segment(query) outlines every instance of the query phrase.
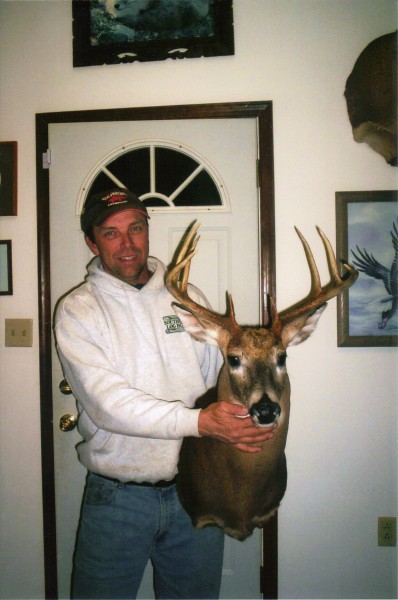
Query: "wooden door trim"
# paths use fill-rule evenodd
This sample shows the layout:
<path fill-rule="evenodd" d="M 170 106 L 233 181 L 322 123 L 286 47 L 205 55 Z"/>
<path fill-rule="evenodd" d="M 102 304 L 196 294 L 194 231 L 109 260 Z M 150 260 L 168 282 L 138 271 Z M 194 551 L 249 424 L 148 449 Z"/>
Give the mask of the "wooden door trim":
<path fill-rule="evenodd" d="M 43 513 L 44 530 L 45 594 L 47 599 L 57 599 L 56 520 L 52 393 L 52 369 L 51 348 L 52 326 L 50 266 L 50 219 L 49 170 L 43 166 L 43 158 L 49 147 L 49 125 L 59 123 L 81 123 L 88 122 L 199 119 L 256 118 L 258 125 L 259 162 L 258 173 L 260 192 L 260 282 L 263 322 L 267 319 L 267 296 L 275 297 L 276 288 L 275 273 L 275 223 L 272 101 L 251 101 L 245 102 L 147 107 L 40 113 L 36 115 L 36 165 L 37 187 L 37 242 L 38 248 L 39 322 L 40 383 Z M 277 522 L 275 516 L 264 529 L 263 566 L 261 578 L 261 590 L 264 598 L 277 598 L 278 577 L 277 568 Z"/>

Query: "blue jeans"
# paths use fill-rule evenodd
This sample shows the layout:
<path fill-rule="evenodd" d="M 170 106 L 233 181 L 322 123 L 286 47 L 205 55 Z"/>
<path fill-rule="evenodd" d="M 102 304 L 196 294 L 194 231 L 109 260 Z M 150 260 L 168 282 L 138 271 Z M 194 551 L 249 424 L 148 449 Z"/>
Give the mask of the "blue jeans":
<path fill-rule="evenodd" d="M 104 479 L 94 474 L 89 474 L 83 501 L 81 518 L 76 545 L 72 583 L 72 597 L 78 599 L 132 599 L 136 597 L 147 562 L 151 560 L 154 570 L 154 587 L 156 598 L 214 599 L 219 597 L 223 559 L 224 535 L 220 529 L 211 526 L 200 530 L 194 529 L 189 517 L 180 504 L 175 485 L 163 488 L 128 485 Z"/>

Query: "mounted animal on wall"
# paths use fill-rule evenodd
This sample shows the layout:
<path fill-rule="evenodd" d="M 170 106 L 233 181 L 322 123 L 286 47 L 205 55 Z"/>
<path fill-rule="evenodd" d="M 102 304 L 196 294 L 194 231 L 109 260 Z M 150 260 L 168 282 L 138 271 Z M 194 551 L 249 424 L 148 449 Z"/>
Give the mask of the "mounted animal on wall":
<path fill-rule="evenodd" d="M 397 31 L 382 36 L 372 41 L 360 54 L 346 82 L 345 93 L 349 118 L 352 128 L 354 140 L 360 143 L 367 143 L 371 148 L 384 157 L 387 163 L 393 166 L 397 166 Z"/>
<path fill-rule="evenodd" d="M 285 447 L 288 429 L 290 400 L 290 385 L 286 368 L 287 348 L 305 341 L 314 330 L 327 302 L 354 283 L 358 275 L 357 271 L 347 263 L 343 263 L 344 275 L 340 277 L 332 247 L 325 235 L 318 229 L 325 247 L 331 281 L 323 287 L 309 245 L 297 229 L 298 234 L 304 247 L 311 274 L 311 293 L 306 299 L 279 314 L 271 300 L 269 324 L 265 327 L 240 326 L 235 319 L 232 298 L 227 294 L 227 314 L 222 316 L 194 302 L 189 296 L 188 282 L 190 263 L 196 250 L 198 225 L 193 223 L 166 277 L 166 285 L 176 300 L 175 307 L 186 331 L 196 340 L 218 345 L 224 357 L 224 363 L 220 373 L 217 387 L 198 399 L 196 406 L 204 408 L 214 401 L 236 402 L 245 406 L 254 422 L 260 427 L 277 423 L 274 437 L 266 442 L 261 452 L 254 454 L 244 453 L 213 438 L 184 438 L 180 454 L 177 487 L 182 504 L 198 529 L 210 524 L 220 527 L 231 537 L 243 540 L 252 533 L 255 527 L 262 527 L 277 508 L 286 490 L 287 478 Z"/>

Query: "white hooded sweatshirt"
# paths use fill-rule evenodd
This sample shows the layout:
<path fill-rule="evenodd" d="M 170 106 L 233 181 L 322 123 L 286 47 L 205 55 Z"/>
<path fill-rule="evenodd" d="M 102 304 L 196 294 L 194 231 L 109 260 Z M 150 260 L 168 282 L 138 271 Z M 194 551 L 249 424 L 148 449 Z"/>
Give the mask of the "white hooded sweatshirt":
<path fill-rule="evenodd" d="M 105 272 L 97 256 L 89 265 L 86 282 L 61 300 L 56 310 L 55 331 L 58 352 L 66 378 L 77 400 L 79 416 L 78 427 L 83 439 L 77 448 L 81 462 L 90 471 L 123 481 L 152 482 L 171 479 L 176 475 L 179 450 L 184 436 L 199 436 L 198 425 L 199 410 L 192 410 L 196 399 L 208 389 L 216 385 L 222 358 L 218 348 L 194 341 L 184 329 L 171 304 L 174 300 L 164 285 L 165 266 L 157 259 L 150 257 L 147 262 L 152 275 L 141 291 Z M 197 288 L 190 286 L 190 296 L 202 304 L 208 304 Z"/>

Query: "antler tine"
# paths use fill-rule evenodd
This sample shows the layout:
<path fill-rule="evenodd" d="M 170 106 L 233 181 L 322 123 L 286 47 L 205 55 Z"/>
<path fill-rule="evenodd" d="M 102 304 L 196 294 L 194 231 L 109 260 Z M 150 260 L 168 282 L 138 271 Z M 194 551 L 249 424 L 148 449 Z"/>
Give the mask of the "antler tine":
<path fill-rule="evenodd" d="M 200 237 L 196 234 L 200 224 L 195 221 L 188 233 L 174 261 L 174 265 L 168 272 L 166 278 L 166 283 L 167 287 L 171 286 L 180 290 L 185 295 L 186 293 L 191 261 L 196 251 L 196 247 Z"/>
<path fill-rule="evenodd" d="M 187 290 L 189 273 L 191 261 L 196 252 L 196 247 L 200 238 L 197 232 L 200 224 L 195 221 L 188 233 L 172 265 L 168 270 L 166 275 L 165 282 L 168 289 L 181 307 L 190 312 L 198 318 L 204 318 L 216 324 L 221 327 L 227 323 L 231 324 L 235 323 L 234 310 L 231 296 L 228 294 L 227 301 L 228 309 L 225 317 L 196 302 L 189 297 Z"/>
<path fill-rule="evenodd" d="M 196 248 L 198 243 L 200 239 L 200 235 L 195 235 L 197 230 L 200 225 L 198 223 L 193 229 L 193 236 L 188 236 L 191 238 L 188 249 L 189 254 L 185 261 L 185 265 L 182 272 L 181 285 L 182 290 L 186 291 L 189 277 L 191 262 L 192 258 L 196 253 Z"/>
<path fill-rule="evenodd" d="M 330 280 L 326 285 L 322 286 L 320 280 L 319 273 L 312 252 L 308 243 L 299 230 L 295 228 L 303 245 L 310 271 L 311 277 L 311 290 L 308 297 L 291 308 L 281 313 L 280 316 L 284 323 L 291 320 L 314 311 L 329 300 L 338 295 L 345 289 L 351 286 L 356 280 L 359 273 L 355 268 L 346 262 L 342 261 L 345 273 L 342 277 L 340 276 L 333 248 L 328 238 L 318 226 L 317 230 L 323 242 L 325 248 L 330 276 Z"/>
<path fill-rule="evenodd" d="M 166 275 L 166 285 L 170 292 L 172 287 L 175 292 L 179 292 L 180 296 L 186 295 L 187 288 L 188 276 L 190 268 L 190 263 L 193 257 L 196 253 L 195 251 L 191 251 L 186 257 L 173 267 L 169 269 Z"/>
<path fill-rule="evenodd" d="M 311 281 L 311 290 L 314 295 L 320 294 L 321 290 L 321 283 L 319 273 L 313 254 L 309 245 L 307 241 L 297 227 L 294 227 L 303 245 L 309 267 L 310 271 Z"/>
<path fill-rule="evenodd" d="M 318 232 L 323 241 L 326 252 L 331 280 L 330 284 L 332 288 L 336 287 L 340 288 L 337 293 L 339 293 L 344 289 L 352 285 L 356 280 L 359 274 L 357 270 L 351 265 L 345 261 L 341 261 L 345 271 L 342 277 L 340 275 L 334 251 L 332 246 L 329 240 L 323 231 L 317 226 Z"/>
<path fill-rule="evenodd" d="M 190 229 L 182 245 L 174 262 L 177 264 L 187 255 L 187 252 L 193 249 L 192 244 L 197 243 L 197 239 L 194 237 L 201 224 L 195 220 L 192 224 Z M 196 243 L 195 240 L 196 239 Z"/>
<path fill-rule="evenodd" d="M 331 278 L 331 284 L 339 285 L 342 280 L 339 273 L 335 255 L 333 248 L 329 240 L 325 234 L 320 228 L 321 227 L 315 226 L 323 242 L 325 249 L 328 263 L 329 271 Z"/>

